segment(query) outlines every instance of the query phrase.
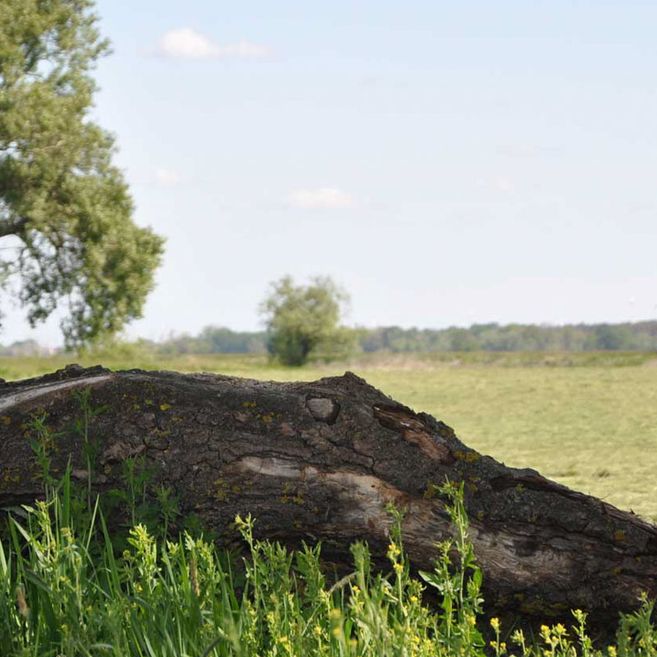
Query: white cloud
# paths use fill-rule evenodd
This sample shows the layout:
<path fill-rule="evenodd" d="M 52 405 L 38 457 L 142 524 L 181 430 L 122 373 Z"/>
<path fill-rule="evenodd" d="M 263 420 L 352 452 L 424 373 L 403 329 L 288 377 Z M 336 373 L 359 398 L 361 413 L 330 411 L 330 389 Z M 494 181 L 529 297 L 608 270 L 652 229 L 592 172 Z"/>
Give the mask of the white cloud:
<path fill-rule="evenodd" d="M 507 194 L 512 194 L 515 190 L 515 186 L 514 182 L 510 177 L 504 176 L 497 176 L 494 181 L 494 186 L 496 190 L 502 193 Z"/>
<path fill-rule="evenodd" d="M 353 197 L 349 194 L 335 187 L 324 187 L 315 189 L 299 189 L 294 191 L 288 195 L 287 200 L 289 205 L 296 208 L 307 209 L 343 209 L 353 207 L 355 203 Z"/>
<path fill-rule="evenodd" d="M 167 187 L 172 187 L 178 185 L 182 179 L 179 173 L 175 171 L 162 168 L 156 169 L 155 176 L 156 182 L 160 185 Z"/>
<path fill-rule="evenodd" d="M 217 43 L 209 37 L 189 27 L 183 27 L 170 30 L 161 37 L 156 48 L 156 53 L 163 56 L 181 59 L 194 59 L 199 60 L 203 59 L 238 58 L 261 58 L 269 55 L 269 49 L 262 45 L 242 40 L 236 43 L 221 45 Z"/>

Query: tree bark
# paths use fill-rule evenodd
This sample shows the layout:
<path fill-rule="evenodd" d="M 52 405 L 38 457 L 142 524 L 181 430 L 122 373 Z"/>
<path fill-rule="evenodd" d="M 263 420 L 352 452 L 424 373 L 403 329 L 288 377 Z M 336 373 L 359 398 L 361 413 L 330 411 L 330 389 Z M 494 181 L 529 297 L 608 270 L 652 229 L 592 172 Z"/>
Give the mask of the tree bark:
<path fill-rule="evenodd" d="M 141 454 L 154 469 L 156 481 L 175 489 L 185 513 L 195 513 L 227 543 L 236 539 L 231 526 L 236 514 L 254 514 L 257 537 L 281 540 L 290 546 L 321 539 L 325 556 L 336 563 L 350 563 L 349 545 L 356 540 L 367 540 L 376 558 L 385 558 L 391 519 L 385 508 L 390 502 L 406 510 L 403 525 L 404 544 L 414 568 L 431 569 L 436 552 L 435 543 L 449 537 L 452 531 L 443 500 L 435 488 L 446 481 L 464 482 L 471 537 L 484 573 L 486 608 L 542 620 L 563 616 L 576 607 L 591 612 L 599 622 L 616 621 L 618 611 L 636 608 L 640 591 L 657 596 L 657 528 L 632 514 L 548 480 L 532 469 L 512 469 L 465 446 L 446 424 L 397 403 L 351 373 L 310 383 L 275 383 L 204 374 L 110 370 L 73 366 L 37 379 L 0 384 L 0 507 L 8 508 L 38 498 L 42 485 L 26 433 L 33 414 L 47 412 L 47 423 L 56 434 L 52 465 L 62 471 L 70 457 L 75 477 L 86 478 L 82 437 L 70 428 L 81 412 L 74 392 L 90 387 L 92 405 L 106 409 L 93 418 L 89 432 L 99 445 L 96 486 L 107 489 L 121 485 L 121 460 Z"/>

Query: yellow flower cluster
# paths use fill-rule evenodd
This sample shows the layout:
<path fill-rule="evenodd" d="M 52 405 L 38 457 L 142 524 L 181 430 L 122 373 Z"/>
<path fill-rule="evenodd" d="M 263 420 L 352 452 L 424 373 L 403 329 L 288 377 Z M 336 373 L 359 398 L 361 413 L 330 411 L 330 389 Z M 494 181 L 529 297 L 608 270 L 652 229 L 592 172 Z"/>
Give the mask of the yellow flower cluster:
<path fill-rule="evenodd" d="M 389 560 L 395 562 L 400 555 L 401 555 L 401 551 L 398 545 L 393 542 L 391 542 L 388 547 L 387 556 Z"/>

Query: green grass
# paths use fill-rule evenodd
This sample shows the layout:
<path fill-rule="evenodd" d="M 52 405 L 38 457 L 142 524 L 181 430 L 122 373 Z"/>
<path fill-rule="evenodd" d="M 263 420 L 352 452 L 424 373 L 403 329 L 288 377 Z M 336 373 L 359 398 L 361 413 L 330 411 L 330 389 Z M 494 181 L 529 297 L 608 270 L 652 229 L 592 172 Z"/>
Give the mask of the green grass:
<path fill-rule="evenodd" d="M 367 355 L 347 364 L 318 365 L 295 369 L 269 365 L 264 357 L 236 355 L 156 357 L 127 352 L 123 355 L 100 355 L 77 359 L 87 365 L 99 362 L 116 369 L 135 367 L 189 371 L 209 371 L 255 378 L 279 380 L 310 380 L 351 369 L 391 396 L 420 411 L 426 411 L 449 424 L 467 444 L 512 466 L 535 468 L 551 478 L 649 518 L 657 519 L 657 386 L 656 354 L 628 353 L 526 354 L 473 353 L 459 354 L 444 353 L 421 356 L 399 356 Z M 0 359 L 0 376 L 7 378 L 32 376 L 61 367 L 73 358 L 59 357 L 51 359 Z"/>
<path fill-rule="evenodd" d="M 614 644 L 594 649 L 586 632 L 586 614 L 574 610 L 571 628 L 562 625 L 544 626 L 531 642 L 518 628 L 511 634 L 494 618 L 485 623 L 481 595 L 482 574 L 474 558 L 460 489 L 446 484 L 441 490 L 454 526 L 454 539 L 437 547 L 434 570 L 412 577 L 401 539 L 401 514 L 392 509 L 388 572 L 373 572 L 366 544 L 352 545 L 353 569 L 339 580 L 327 573 L 321 563 L 321 545 L 290 552 L 277 543 L 254 540 L 252 518 L 236 518 L 236 530 L 241 536 L 246 554 L 241 562 L 219 552 L 213 544 L 188 534 L 167 540 L 158 540 L 140 523 L 129 530 L 126 549 L 117 554 L 98 502 L 81 507 L 75 503 L 86 500 L 86 491 L 73 489 L 68 472 L 57 486 L 46 486 L 46 498 L 8 521 L 9 538 L 0 542 L 0 654 L 4 657 L 400 657 L 502 657 L 511 653 L 520 657 L 657 657 L 657 633 L 650 621 L 653 605 L 645 600 L 639 612 L 621 617 Z M 425 590 L 439 595 L 426 599 Z"/>
<path fill-rule="evenodd" d="M 571 487 L 605 499 L 611 503 L 650 518 L 657 519 L 657 422 L 657 368 L 648 367 L 516 368 L 478 367 L 422 371 L 404 374 L 392 372 L 372 372 L 369 379 L 390 394 L 419 410 L 427 411 L 449 424 L 467 444 L 512 466 L 531 467 Z"/>

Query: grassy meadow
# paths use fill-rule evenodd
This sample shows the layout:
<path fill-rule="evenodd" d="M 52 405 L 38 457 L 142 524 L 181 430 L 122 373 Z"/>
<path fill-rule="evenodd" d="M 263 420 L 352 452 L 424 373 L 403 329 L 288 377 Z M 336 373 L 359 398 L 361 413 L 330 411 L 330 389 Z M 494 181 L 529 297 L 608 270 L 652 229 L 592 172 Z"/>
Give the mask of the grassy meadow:
<path fill-rule="evenodd" d="M 204 371 L 271 380 L 311 380 L 352 370 L 389 395 L 419 411 L 425 411 L 450 424 L 467 444 L 512 466 L 531 467 L 571 487 L 592 494 L 652 520 L 657 520 L 657 369 L 657 354 L 615 352 L 564 354 L 508 353 L 438 353 L 412 356 L 368 354 L 349 362 L 285 368 L 269 364 L 264 356 L 238 355 L 179 356 L 169 357 L 144 354 L 129 350 L 81 357 L 23 358 L 0 358 L 0 378 L 13 379 L 33 376 L 59 368 L 73 360 L 89 365 L 100 362 L 113 369 L 132 368 Z"/>

